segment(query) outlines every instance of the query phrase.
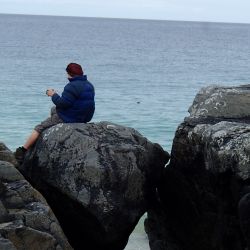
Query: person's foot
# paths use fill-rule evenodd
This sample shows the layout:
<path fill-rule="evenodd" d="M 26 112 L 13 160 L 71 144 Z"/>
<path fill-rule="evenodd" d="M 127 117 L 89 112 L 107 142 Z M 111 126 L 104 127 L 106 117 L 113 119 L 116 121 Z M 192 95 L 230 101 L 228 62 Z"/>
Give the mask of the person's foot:
<path fill-rule="evenodd" d="M 15 152 L 14 155 L 17 161 L 20 165 L 23 163 L 27 149 L 26 149 L 23 147 L 18 147 Z"/>

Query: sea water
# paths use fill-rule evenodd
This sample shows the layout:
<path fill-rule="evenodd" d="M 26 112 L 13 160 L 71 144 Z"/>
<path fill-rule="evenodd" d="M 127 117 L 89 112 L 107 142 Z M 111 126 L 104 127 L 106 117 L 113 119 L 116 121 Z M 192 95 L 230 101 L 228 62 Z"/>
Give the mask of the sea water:
<path fill-rule="evenodd" d="M 0 139 L 12 150 L 23 144 L 28 135 L 36 124 L 48 117 L 52 102 L 45 94 L 46 88 L 53 88 L 60 93 L 67 82 L 65 68 L 68 63 L 75 62 L 82 64 L 89 80 L 94 84 L 96 92 L 96 111 L 92 121 L 96 122 L 104 120 L 135 128 L 143 135 L 153 142 L 159 143 L 164 149 L 170 152 L 175 130 L 185 117 L 195 95 L 200 88 L 211 84 L 228 85 L 250 84 L 250 24 L 243 24 L 188 22 L 91 18 L 13 15 L 0 15 Z M 131 237 L 126 250 L 148 250 L 148 244 L 141 221 Z"/>

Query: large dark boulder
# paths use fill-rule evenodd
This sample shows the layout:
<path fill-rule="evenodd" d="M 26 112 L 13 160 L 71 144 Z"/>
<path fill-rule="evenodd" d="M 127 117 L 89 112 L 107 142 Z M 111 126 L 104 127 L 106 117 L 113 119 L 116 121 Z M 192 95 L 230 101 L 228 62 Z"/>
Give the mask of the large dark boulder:
<path fill-rule="evenodd" d="M 115 250 L 124 249 L 129 236 L 140 218 L 154 201 L 156 186 L 162 174 L 163 169 L 169 158 L 168 154 L 157 144 L 153 144 L 133 129 L 104 122 L 99 123 L 79 124 L 59 124 L 44 131 L 33 149 L 29 151 L 23 165 L 19 168 L 22 172 L 46 198 L 60 222 L 64 231 L 75 250 L 79 249 L 96 250 Z"/>
<path fill-rule="evenodd" d="M 190 114 L 177 129 L 174 140 L 171 155 L 170 165 L 165 169 L 159 190 L 160 200 L 159 208 L 149 211 L 148 228 L 156 223 L 157 227 L 151 228 L 151 249 L 184 250 L 238 250 L 250 249 L 250 204 L 249 200 L 250 184 L 250 86 L 226 87 L 211 86 L 200 90 L 189 110 Z M 155 246 L 161 242 L 161 249 Z M 152 236 L 158 233 L 158 238 Z"/>
<path fill-rule="evenodd" d="M 72 250 L 56 218 L 42 195 L 31 186 L 14 166 L 13 164 L 18 165 L 11 151 L 2 143 L 0 143 L 0 250 Z"/>

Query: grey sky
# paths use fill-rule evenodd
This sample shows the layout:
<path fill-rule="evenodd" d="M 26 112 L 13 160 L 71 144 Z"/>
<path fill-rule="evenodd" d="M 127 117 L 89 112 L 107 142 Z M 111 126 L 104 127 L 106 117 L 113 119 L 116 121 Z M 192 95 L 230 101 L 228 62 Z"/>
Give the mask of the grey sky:
<path fill-rule="evenodd" d="M 95 17 L 107 17 L 130 18 L 156 19 L 173 20 L 208 21 L 229 22 L 241 22 L 250 23 L 250 17 L 249 13 L 250 7 L 250 0 L 0 0 L 0 13 L 38 14 L 49 15 L 61 15 Z"/>

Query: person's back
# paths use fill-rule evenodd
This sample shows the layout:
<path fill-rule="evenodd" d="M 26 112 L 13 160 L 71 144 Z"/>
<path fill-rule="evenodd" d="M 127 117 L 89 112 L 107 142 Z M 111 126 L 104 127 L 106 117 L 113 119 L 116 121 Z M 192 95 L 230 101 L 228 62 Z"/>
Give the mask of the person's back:
<path fill-rule="evenodd" d="M 81 122 L 85 123 L 88 122 L 92 119 L 95 109 L 95 103 L 94 98 L 95 94 L 93 85 L 87 80 L 87 75 L 77 76 L 68 79 L 70 82 L 66 85 L 62 94 L 61 98 L 56 95 L 52 95 L 52 100 L 56 106 L 57 113 L 62 120 L 67 123 Z"/>

